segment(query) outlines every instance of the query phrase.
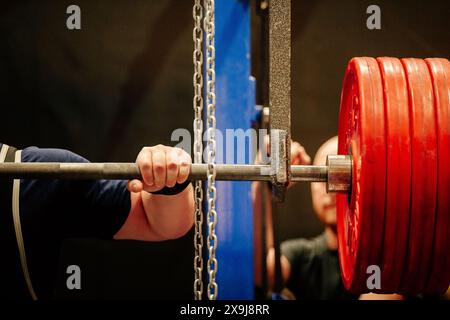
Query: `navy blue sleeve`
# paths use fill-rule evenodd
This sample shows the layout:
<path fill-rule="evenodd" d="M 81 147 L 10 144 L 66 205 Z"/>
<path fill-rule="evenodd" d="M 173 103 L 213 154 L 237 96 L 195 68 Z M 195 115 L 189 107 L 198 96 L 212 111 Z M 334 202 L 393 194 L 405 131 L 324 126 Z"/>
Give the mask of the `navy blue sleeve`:
<path fill-rule="evenodd" d="M 47 233 L 47 236 L 59 238 L 76 237 L 96 237 L 110 239 L 122 227 L 128 216 L 131 205 L 130 194 L 126 187 L 127 181 L 121 180 L 98 180 L 94 181 L 64 180 L 22 180 L 20 198 L 22 223 L 32 232 Z M 88 162 L 87 160 L 67 150 L 55 149 L 42 149 L 34 147 L 23 149 L 22 156 L 22 162 Z"/>

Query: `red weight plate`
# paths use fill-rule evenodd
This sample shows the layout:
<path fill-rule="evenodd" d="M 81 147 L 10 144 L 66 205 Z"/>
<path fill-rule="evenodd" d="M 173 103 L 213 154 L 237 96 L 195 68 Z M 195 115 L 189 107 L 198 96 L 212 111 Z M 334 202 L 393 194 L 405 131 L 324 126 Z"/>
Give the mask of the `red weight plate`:
<path fill-rule="evenodd" d="M 381 71 L 383 82 L 385 114 L 387 163 L 385 220 L 381 270 L 382 270 L 381 283 L 381 289 L 377 292 L 394 293 L 398 291 L 403 271 L 405 257 L 407 249 L 410 208 L 410 188 L 404 186 L 411 186 L 411 147 L 407 82 L 400 59 L 383 57 L 377 59 Z"/>
<path fill-rule="evenodd" d="M 405 267 L 405 271 L 403 275 L 400 292 L 412 294 L 419 293 L 424 290 L 430 269 L 433 245 L 435 218 L 437 183 L 437 146 L 435 112 L 432 82 L 426 63 L 421 59 L 402 59 L 408 83 L 411 131 L 412 153 L 411 204 L 408 249 Z"/>
<path fill-rule="evenodd" d="M 384 222 L 386 163 L 385 131 L 382 82 L 379 68 L 376 60 L 372 58 L 353 58 L 349 63 L 346 71 L 341 99 L 338 150 L 338 154 L 352 154 L 353 158 L 352 187 L 350 195 L 337 195 L 337 226 L 340 262 L 343 282 L 346 288 L 352 293 L 361 293 L 370 291 L 367 287 L 366 282 L 368 277 L 367 270 L 368 265 L 380 265 L 380 252 L 382 241 Z"/>
<path fill-rule="evenodd" d="M 450 278 L 450 238 L 449 234 L 450 226 L 450 62 L 446 59 L 442 59 L 434 58 L 425 60 L 428 66 L 431 76 L 433 85 L 436 111 L 437 134 L 438 154 L 438 181 L 437 202 L 436 219 L 433 252 L 432 265 L 425 293 L 434 294 L 443 294 L 449 286 Z"/>

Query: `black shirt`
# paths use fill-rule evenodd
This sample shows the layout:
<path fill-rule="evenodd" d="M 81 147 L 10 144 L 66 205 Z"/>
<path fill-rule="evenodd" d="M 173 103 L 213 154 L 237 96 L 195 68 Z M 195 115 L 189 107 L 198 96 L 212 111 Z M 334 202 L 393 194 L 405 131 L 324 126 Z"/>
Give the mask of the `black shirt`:
<path fill-rule="evenodd" d="M 338 253 L 337 251 L 328 249 L 325 232 L 318 237 L 311 239 L 296 239 L 283 242 L 281 246 L 282 254 L 287 258 L 291 265 L 291 274 L 286 286 L 298 299 L 318 299 L 322 300 L 335 299 L 355 299 L 358 297 L 352 295 L 345 290 L 341 278 Z"/>

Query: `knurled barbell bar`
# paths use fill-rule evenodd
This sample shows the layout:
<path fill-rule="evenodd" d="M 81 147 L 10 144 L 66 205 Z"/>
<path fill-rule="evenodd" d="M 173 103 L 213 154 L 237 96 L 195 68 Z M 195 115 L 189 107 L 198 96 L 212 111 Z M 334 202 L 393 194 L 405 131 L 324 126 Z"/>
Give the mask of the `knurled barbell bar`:
<path fill-rule="evenodd" d="M 20 179 L 95 179 L 141 179 L 141 174 L 138 166 L 134 163 L 53 163 L 35 162 L 33 163 L 0 163 L 0 177 L 4 177 Z M 292 182 L 325 182 L 330 181 L 328 188 L 330 191 L 345 192 L 349 189 L 351 173 L 351 156 L 329 156 L 330 160 L 328 166 L 320 166 L 298 165 L 291 166 Z M 272 169 L 270 165 L 244 165 L 216 164 L 216 180 L 223 180 L 254 181 L 271 181 L 272 177 Z M 190 170 L 189 179 L 194 180 L 205 180 L 207 176 L 207 164 L 191 164 Z"/>

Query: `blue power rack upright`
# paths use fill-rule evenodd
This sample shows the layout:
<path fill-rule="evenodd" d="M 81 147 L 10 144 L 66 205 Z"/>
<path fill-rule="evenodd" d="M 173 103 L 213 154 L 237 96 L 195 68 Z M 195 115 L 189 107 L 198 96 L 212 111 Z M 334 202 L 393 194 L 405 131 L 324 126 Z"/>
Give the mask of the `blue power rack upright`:
<path fill-rule="evenodd" d="M 217 128 L 222 134 L 225 142 L 226 129 L 250 129 L 255 110 L 255 84 L 251 74 L 251 9 L 249 0 L 215 0 L 216 64 L 216 106 Z M 251 182 L 241 181 L 216 181 L 218 222 L 217 226 L 218 246 L 216 254 L 218 265 L 217 281 L 219 289 L 218 299 L 254 299 L 253 262 L 253 211 L 251 197 Z M 253 160 L 252 148 L 248 148 L 248 143 L 252 144 L 255 141 L 248 141 L 247 146 L 234 144 L 234 154 L 245 154 L 245 163 L 249 163 Z M 224 154 L 229 154 L 225 149 L 227 143 L 219 144 L 217 154 L 217 163 L 228 163 Z M 232 162 L 237 163 L 236 159 Z"/>

